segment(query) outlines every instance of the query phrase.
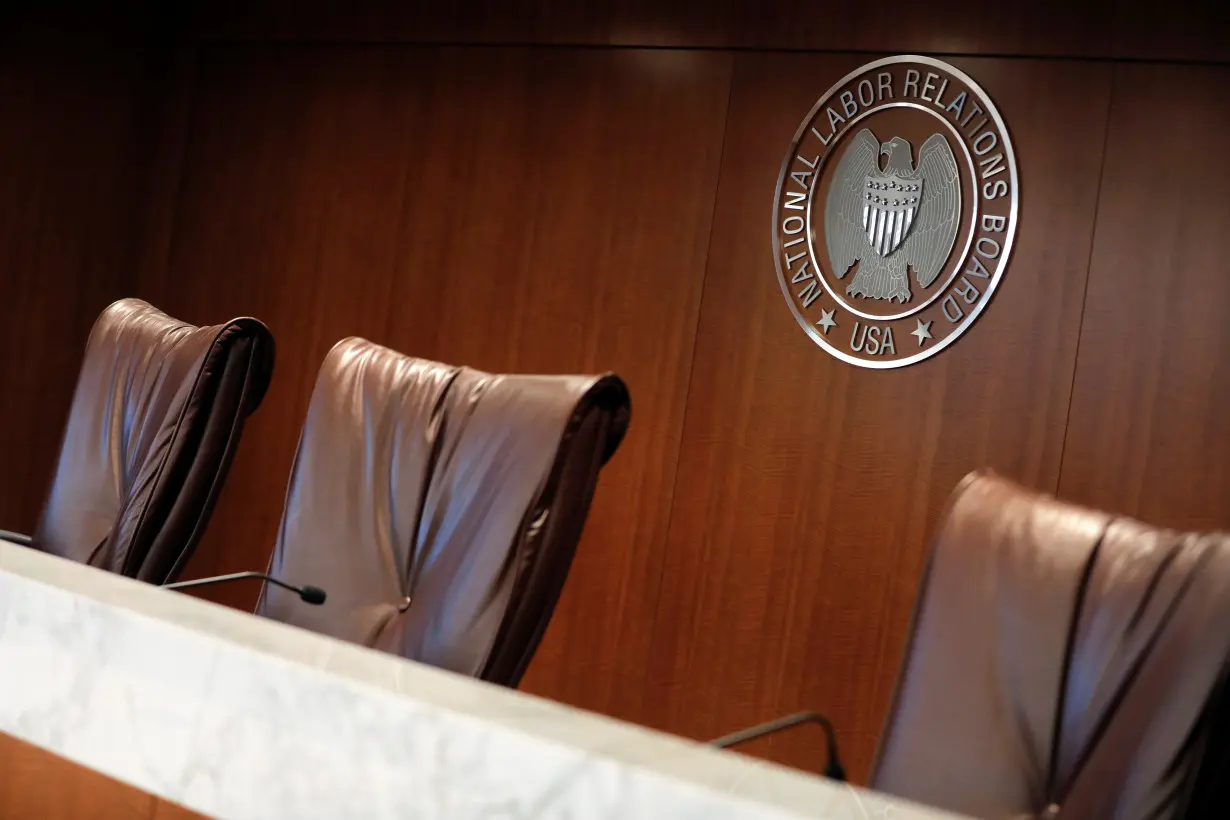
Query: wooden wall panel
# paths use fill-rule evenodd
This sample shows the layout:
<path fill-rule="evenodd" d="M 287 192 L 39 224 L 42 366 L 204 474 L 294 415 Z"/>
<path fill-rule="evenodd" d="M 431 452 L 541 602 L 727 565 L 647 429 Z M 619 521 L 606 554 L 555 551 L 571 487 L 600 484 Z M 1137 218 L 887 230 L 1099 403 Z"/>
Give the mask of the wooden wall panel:
<path fill-rule="evenodd" d="M 1230 59 L 1230 9 L 1220 0 L 1100 0 L 1003 3 L 992 0 L 935 0 L 929 3 L 897 4 L 815 2 L 811 0 L 676 0 L 599 0 L 565 3 L 548 0 L 460 0 L 446 4 L 421 0 L 214 0 L 194 4 L 189 25 L 195 34 L 212 40 L 549 44 L 830 50 L 1001 56 L 1052 56 L 1224 62 Z"/>
<path fill-rule="evenodd" d="M 104 818 L 108 820 L 194 820 L 202 815 L 119 781 L 4 733 L 0 733 L 0 817 L 22 820 L 80 820 L 84 818 Z"/>
<path fill-rule="evenodd" d="M 280 341 L 274 385 L 250 427 L 190 576 L 264 566 L 273 541 L 298 432 L 319 362 L 334 340 L 352 333 L 413 353 L 500 371 L 620 371 L 634 393 L 633 432 L 604 476 L 572 577 L 525 687 L 550 697 L 702 738 L 800 707 L 833 714 L 855 773 L 865 773 L 890 692 L 927 535 L 949 490 L 965 471 L 987 465 L 1034 486 L 1166 524 L 1225 525 L 1226 471 L 1226 288 L 1216 273 L 1225 244 L 1216 159 L 1227 118 L 1224 69 L 1024 59 L 1021 55 L 1226 60 L 1226 10 L 1205 0 L 1010 4 L 965 0 L 902 8 L 793 2 L 604 0 L 594 3 L 259 2 L 198 4 L 159 56 L 99 44 L 0 50 L 0 102 L 17 115 L 0 135 L 0 263 L 8 290 L 0 339 L 39 351 L 1 364 L 0 441 L 10 465 L 0 484 L 0 525 L 30 526 L 40 503 L 89 323 L 110 298 L 133 292 L 194 323 L 251 313 L 267 321 Z M 849 68 L 894 50 L 952 54 L 997 100 L 1015 140 L 1022 173 L 1022 224 L 1008 275 L 985 315 L 950 352 L 904 371 L 873 373 L 840 365 L 805 339 L 781 299 L 769 256 L 768 211 L 782 150 L 814 98 Z M 749 749 L 810 769 L 820 760 L 819 738 L 804 730 Z M 212 597 L 250 608 L 257 588 L 218 587 Z M 682 46 L 656 49 L 510 47 L 499 43 Z M 141 119 L 145 93 L 162 103 L 152 119 Z"/>
<path fill-rule="evenodd" d="M 717 178 L 731 58 L 722 54 L 338 47 L 207 47 L 196 73 L 196 100 L 188 126 L 168 267 L 143 273 L 139 293 L 183 317 L 203 322 L 249 312 L 267 321 L 280 349 L 273 388 L 249 428 L 209 531 L 189 572 L 196 575 L 263 566 L 272 547 L 293 451 L 318 364 L 333 341 L 354 333 L 414 354 L 504 372 L 620 372 L 634 394 L 633 434 L 606 471 L 564 598 L 525 686 L 588 706 L 631 717 L 647 658 Z M 249 607 L 257 591 L 217 588 L 218 599 Z"/>
<path fill-rule="evenodd" d="M 161 799 L 155 799 L 154 809 L 151 820 L 202 820 L 205 816 L 175 803 Z"/>
<path fill-rule="evenodd" d="M 406 307 L 388 333 L 393 346 L 499 372 L 619 372 L 633 395 L 633 429 L 615 460 L 605 469 L 564 597 L 522 688 L 616 715 L 634 717 L 643 681 L 664 545 L 716 186 L 731 62 L 729 55 L 676 52 L 497 51 L 449 50 L 440 74 L 449 79 L 437 98 L 448 101 L 432 119 L 434 136 L 402 229 L 407 255 L 399 268 L 392 302 Z M 432 344 L 415 325 L 435 328 Z"/>
<path fill-rule="evenodd" d="M 1217 194 L 1230 186 L 1230 170 L 1219 159 L 1230 147 L 1230 68 L 1131 65 L 1118 67 L 1098 222 L 1060 491 L 1071 499 L 1143 518 L 1149 522 L 1187 528 L 1230 528 L 1230 278 L 1225 273 L 1230 251 L 1230 202 Z"/>
<path fill-rule="evenodd" d="M 0 474 L 0 527 L 30 532 L 42 507 L 87 335 L 94 318 L 109 302 L 123 295 L 134 238 L 131 217 L 137 198 L 143 60 L 127 44 L 107 38 L 84 38 L 73 31 L 74 16 L 21 16 L 0 9 L 0 200 L 0 345 L 6 353 L 0 358 L 0 450 L 4 455 L 4 469 Z"/>
<path fill-rule="evenodd" d="M 1137 60 L 1209 61 L 1230 61 L 1230 6 L 1221 0 L 1116 0 L 1115 14 L 1106 22 L 1113 33 L 1112 56 Z"/>
<path fill-rule="evenodd" d="M 1092 231 L 1110 84 L 1110 67 L 1086 63 L 973 60 L 956 61 L 985 87 L 1009 122 L 1021 170 L 1022 206 L 1018 243 L 1007 275 L 981 320 L 943 356 L 894 372 L 847 367 L 818 349 L 800 330 L 781 296 L 770 253 L 768 223 L 777 169 L 797 125 L 825 86 L 865 59 L 857 56 L 741 55 L 737 64 L 709 264 L 653 649 L 647 717 L 693 737 L 712 736 L 798 709 L 821 709 L 835 721 L 854 773 L 866 772 L 891 691 L 927 538 L 947 495 L 966 472 L 986 466 L 1045 490 L 1056 488 Z M 760 747 L 763 753 L 814 770 L 822 759 L 821 735 L 801 730 Z"/>
<path fill-rule="evenodd" d="M 730 4 L 727 45 L 741 47 L 897 52 L 902 53 L 1088 55 L 1104 51 L 1108 42 L 1105 19 L 1114 0 L 1087 0 L 1078 5 L 1057 0 L 1025 3 L 1003 3 L 992 0 L 940 0 L 936 2 L 895 4 L 820 2 L 796 0 L 767 4 L 760 0 L 741 0 Z"/>
<path fill-rule="evenodd" d="M 584 2 L 462 0 L 452 3 L 357 0 L 230 0 L 200 4 L 195 29 L 207 38 L 220 39 L 473 43 L 477 42 L 740 48 L 785 48 L 987 54 L 1088 55 L 1111 51 L 1114 0 L 1091 0 L 1077 5 L 1059 0 L 1004 4 L 993 0 L 940 0 L 887 7 L 873 3 L 819 3 L 812 0 L 693 0 L 665 3 L 655 0 L 599 0 Z"/>
<path fill-rule="evenodd" d="M 331 343 L 347 333 L 383 336 L 407 159 L 415 149 L 416 114 L 427 89 L 405 78 L 421 78 L 432 63 L 429 53 L 225 49 L 204 54 L 191 76 L 196 79 L 168 234 L 154 233 L 153 240 L 167 243 L 165 266 L 152 259 L 142 270 L 136 293 L 185 320 L 208 324 L 236 315 L 254 315 L 270 324 L 279 346 L 272 389 L 249 424 L 213 520 L 188 574 L 204 574 L 264 567 L 276 533 L 288 472 L 317 366 Z M 216 588 L 216 598 L 250 609 L 258 589 L 236 586 Z"/>
<path fill-rule="evenodd" d="M 104 817 L 108 820 L 150 820 L 158 798 L 6 734 L 0 732 L 0 818 L 37 818 L 41 820 L 79 820 L 84 817 Z"/>

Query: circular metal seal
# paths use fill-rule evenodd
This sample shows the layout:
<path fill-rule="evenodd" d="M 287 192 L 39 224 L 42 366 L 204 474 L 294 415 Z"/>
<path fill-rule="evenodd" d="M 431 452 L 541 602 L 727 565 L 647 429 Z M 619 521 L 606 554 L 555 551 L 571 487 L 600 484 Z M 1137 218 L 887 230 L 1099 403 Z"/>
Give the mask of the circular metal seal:
<path fill-rule="evenodd" d="M 858 366 L 879 369 L 900 367 L 924 360 L 953 343 L 982 313 L 1004 274 L 1017 228 L 1019 197 L 1018 169 L 1008 130 L 993 102 L 971 78 L 951 65 L 926 56 L 897 56 L 868 63 L 840 80 L 814 105 L 795 135 L 778 178 L 773 215 L 773 248 L 780 286 L 793 315 L 810 338 L 838 359 Z"/>

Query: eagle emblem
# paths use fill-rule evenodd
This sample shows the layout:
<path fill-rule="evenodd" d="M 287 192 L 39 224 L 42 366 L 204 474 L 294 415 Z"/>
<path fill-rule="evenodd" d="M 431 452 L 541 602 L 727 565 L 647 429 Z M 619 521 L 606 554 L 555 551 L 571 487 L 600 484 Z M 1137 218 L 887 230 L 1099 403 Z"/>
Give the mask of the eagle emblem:
<path fill-rule="evenodd" d="M 944 269 L 956 237 L 961 208 L 961 188 L 956 160 L 948 141 L 938 132 L 923 142 L 915 168 L 910 142 L 898 136 L 883 144 L 866 127 L 857 134 L 837 166 L 825 207 L 825 239 L 836 277 L 843 279 L 857 262 L 857 270 L 845 293 L 851 296 L 907 302 L 912 298 L 906 269 L 911 266 L 920 287 L 929 287 Z M 880 156 L 887 156 L 885 168 L 880 169 Z"/>

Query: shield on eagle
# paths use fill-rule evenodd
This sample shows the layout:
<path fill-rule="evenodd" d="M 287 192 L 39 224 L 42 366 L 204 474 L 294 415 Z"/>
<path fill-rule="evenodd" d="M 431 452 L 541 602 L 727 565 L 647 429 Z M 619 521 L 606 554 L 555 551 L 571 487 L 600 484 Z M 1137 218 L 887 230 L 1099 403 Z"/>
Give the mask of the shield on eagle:
<path fill-rule="evenodd" d="M 877 175 L 865 177 L 865 201 L 863 213 L 863 224 L 870 245 L 880 256 L 885 257 L 896 251 L 908 234 L 916 214 L 924 183 L 923 179 L 908 181 L 896 176 Z"/>
<path fill-rule="evenodd" d="M 907 302 L 912 298 L 906 270 L 912 267 L 920 287 L 929 287 L 944 269 L 956 237 L 961 208 L 961 188 L 956 160 L 948 141 L 940 134 L 934 134 L 923 143 L 915 168 L 910 142 L 898 136 L 883 145 L 869 129 L 863 129 L 854 137 L 836 169 L 825 207 L 826 243 L 835 276 L 840 279 L 857 263 L 857 270 L 845 293 L 851 296 Z M 885 168 L 880 168 L 880 156 L 888 156 Z"/>

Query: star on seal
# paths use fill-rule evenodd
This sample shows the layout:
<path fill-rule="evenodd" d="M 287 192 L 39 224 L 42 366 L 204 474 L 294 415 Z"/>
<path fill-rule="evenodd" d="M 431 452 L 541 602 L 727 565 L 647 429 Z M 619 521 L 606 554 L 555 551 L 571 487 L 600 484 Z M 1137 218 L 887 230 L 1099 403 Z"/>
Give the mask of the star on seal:
<path fill-rule="evenodd" d="M 821 318 L 816 324 L 822 328 L 822 332 L 826 335 L 831 328 L 837 326 L 837 323 L 834 318 L 835 309 L 833 310 L 821 310 Z"/>

